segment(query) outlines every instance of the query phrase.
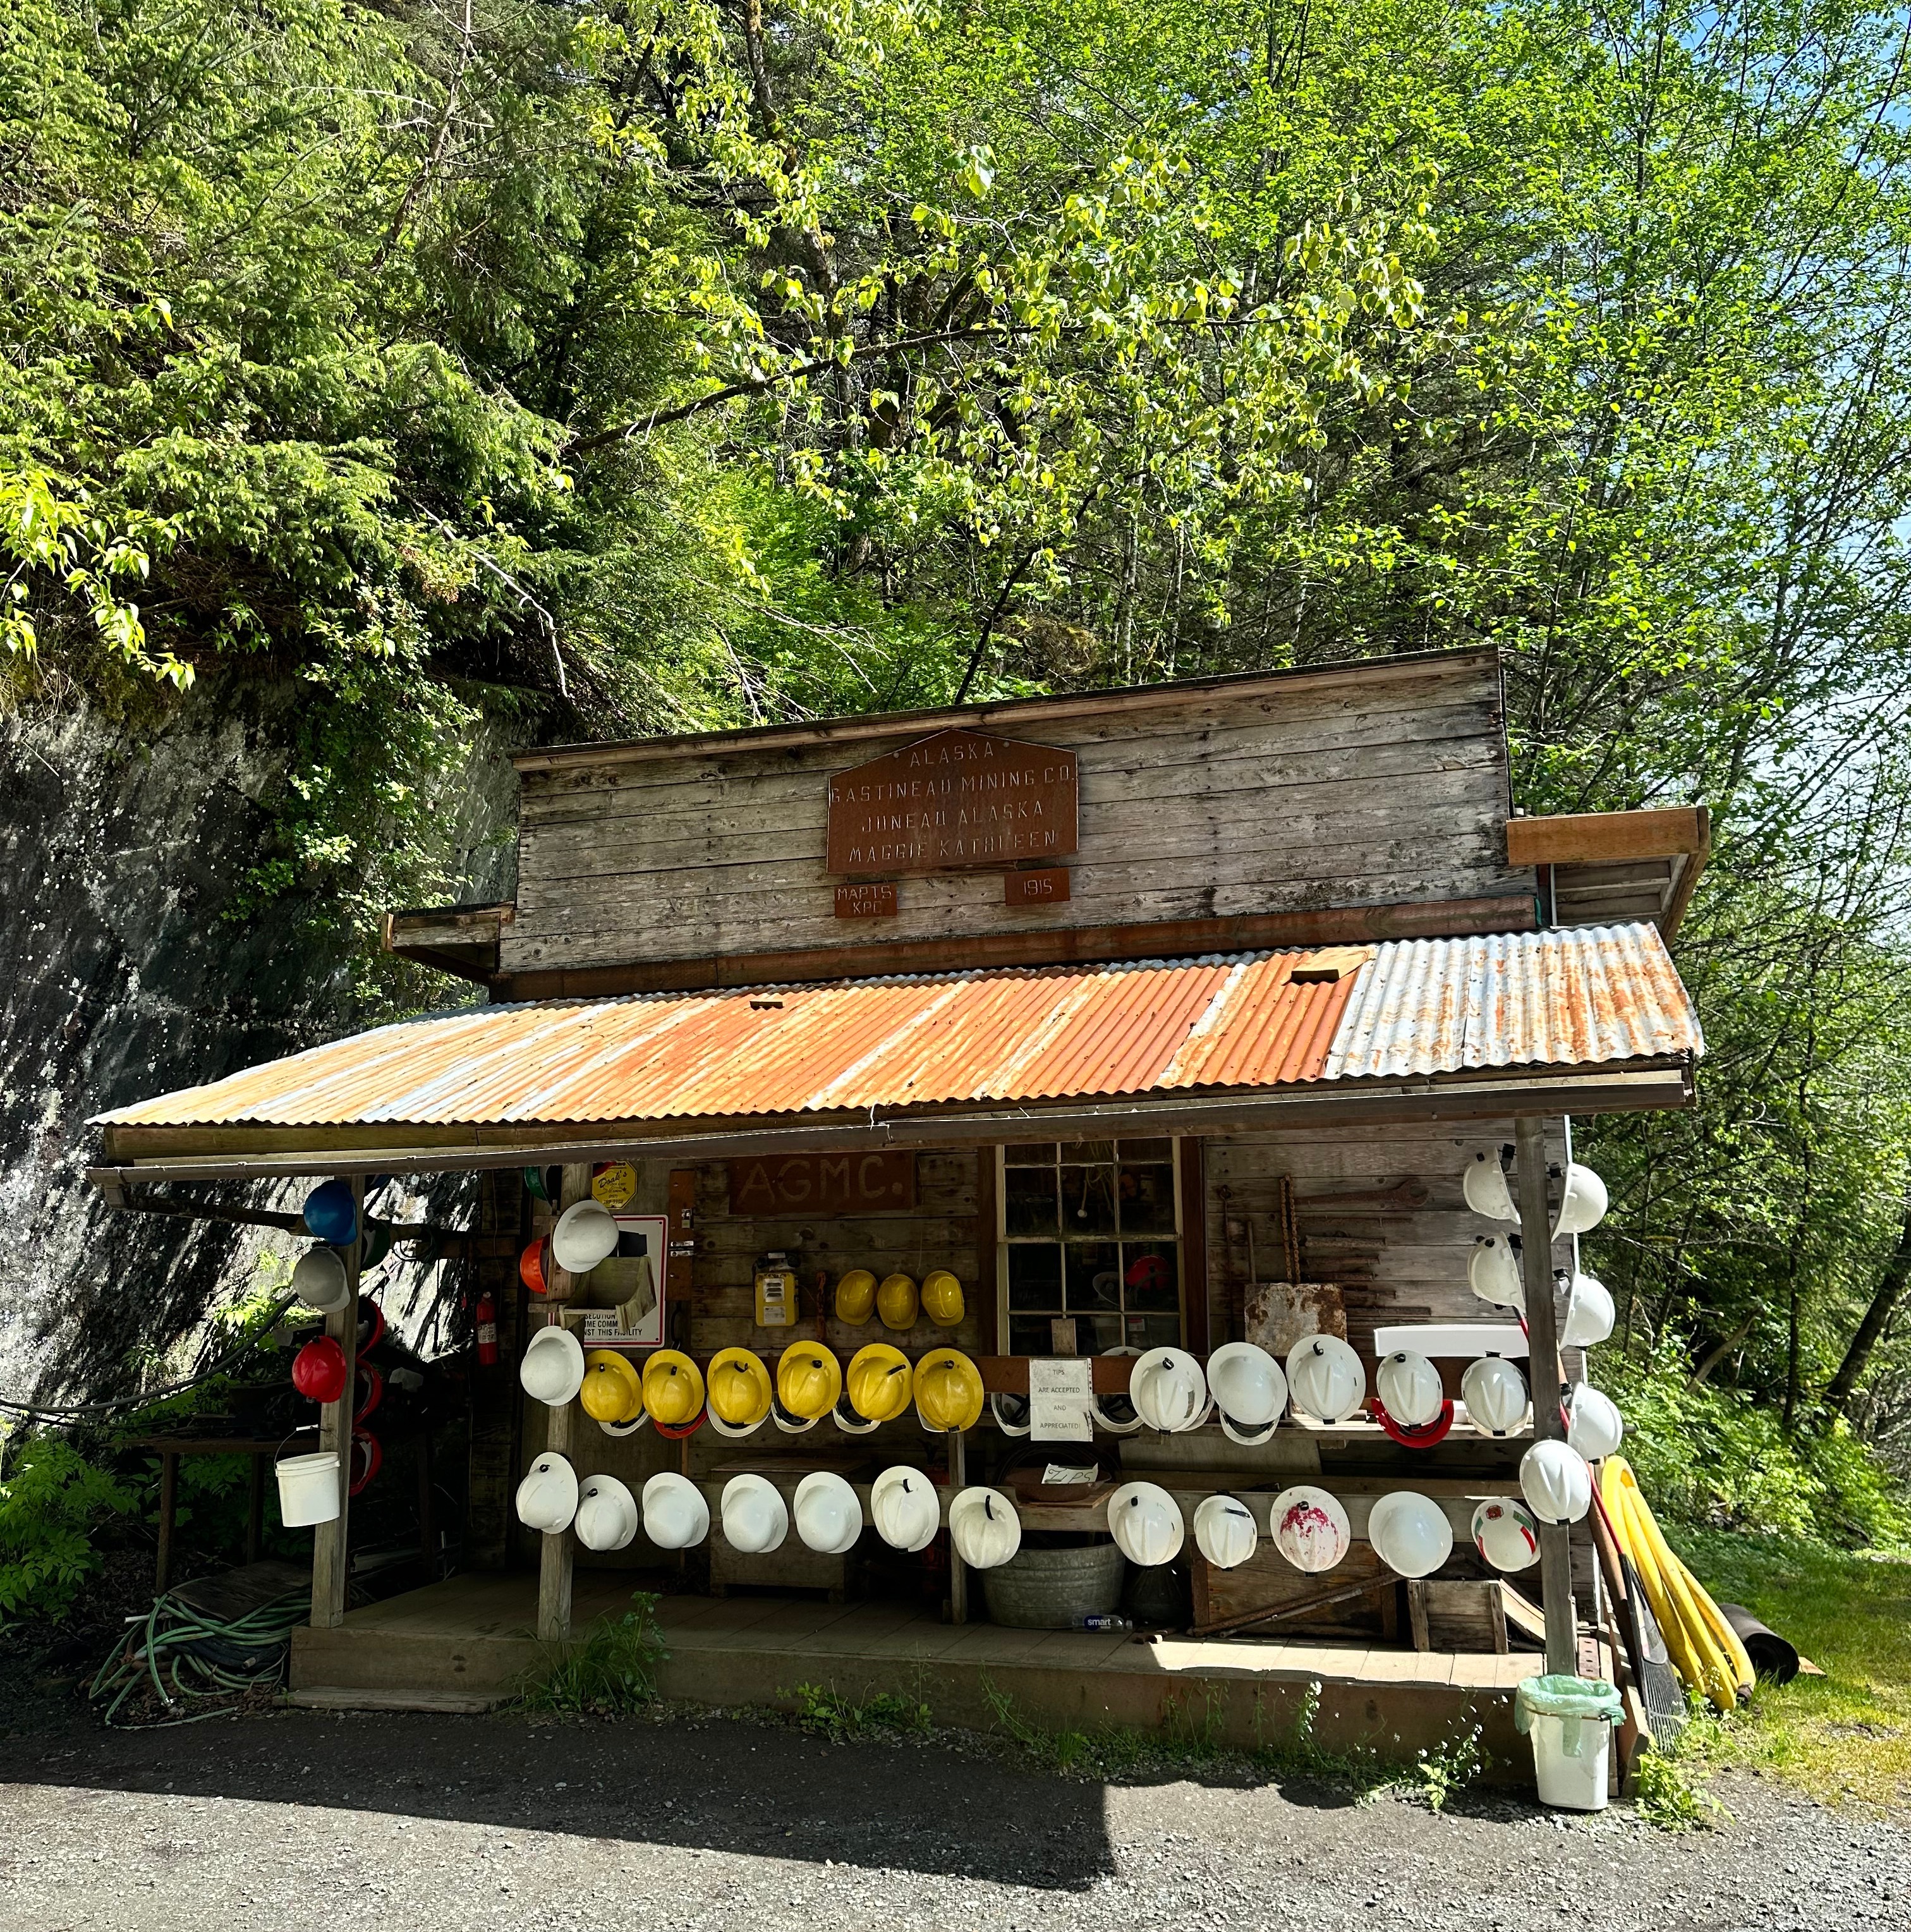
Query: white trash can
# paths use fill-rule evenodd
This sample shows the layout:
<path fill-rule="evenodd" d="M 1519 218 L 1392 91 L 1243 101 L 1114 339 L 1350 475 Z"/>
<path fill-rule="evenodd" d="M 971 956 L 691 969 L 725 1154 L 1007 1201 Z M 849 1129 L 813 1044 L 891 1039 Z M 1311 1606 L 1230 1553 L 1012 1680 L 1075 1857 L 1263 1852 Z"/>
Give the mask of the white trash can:
<path fill-rule="evenodd" d="M 1623 1702 L 1616 1688 L 1608 1682 L 1562 1674 L 1522 1680 L 1516 1690 L 1515 1727 L 1532 1738 L 1538 1798 L 1551 1808 L 1588 1812 L 1600 1810 L 1607 1806 L 1611 1727 L 1623 1718 Z"/>

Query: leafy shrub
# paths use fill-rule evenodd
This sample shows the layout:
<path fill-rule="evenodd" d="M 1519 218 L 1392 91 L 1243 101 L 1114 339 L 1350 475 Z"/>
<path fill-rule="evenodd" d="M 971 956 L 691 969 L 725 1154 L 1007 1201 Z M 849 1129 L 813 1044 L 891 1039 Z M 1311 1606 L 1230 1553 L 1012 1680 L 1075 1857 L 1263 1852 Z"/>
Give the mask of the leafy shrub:
<path fill-rule="evenodd" d="M 0 1626 L 31 1618 L 57 1618 L 70 1610 L 84 1581 L 99 1565 L 92 1535 L 100 1523 L 130 1510 L 135 1500 L 130 1490 L 110 1473 L 94 1466 L 69 1443 L 57 1437 L 33 1436 L 20 1444 L 10 1469 L 0 1480 Z"/>
<path fill-rule="evenodd" d="M 574 1647 L 549 1646 L 544 1663 L 522 1680 L 518 1692 L 526 1706 L 534 1710 L 574 1714 L 614 1714 L 631 1713 L 654 1701 L 658 1694 L 658 1670 L 669 1655 L 655 1619 L 658 1598 L 652 1593 L 634 1592 L 632 1609 L 618 1618 L 599 1618 Z"/>
<path fill-rule="evenodd" d="M 1655 1511 L 1673 1522 L 1888 1548 L 1901 1546 L 1911 1535 L 1911 1515 L 1880 1462 L 1840 1420 L 1822 1433 L 1804 1431 L 1786 1438 L 1776 1413 L 1736 1391 L 1691 1382 L 1681 1358 L 1669 1350 L 1643 1363 L 1615 1355 L 1599 1363 L 1600 1378 L 1625 1414 L 1624 1449 Z"/>

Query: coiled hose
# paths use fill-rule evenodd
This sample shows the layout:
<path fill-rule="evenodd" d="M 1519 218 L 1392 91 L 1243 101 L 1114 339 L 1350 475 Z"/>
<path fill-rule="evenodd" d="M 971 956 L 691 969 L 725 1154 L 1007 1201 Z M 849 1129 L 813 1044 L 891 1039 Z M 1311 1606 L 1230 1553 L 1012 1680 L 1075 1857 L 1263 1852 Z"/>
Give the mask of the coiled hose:
<path fill-rule="evenodd" d="M 230 1714 L 236 1709 L 240 1694 L 281 1676 L 289 1654 L 290 1632 L 310 1614 L 310 1594 L 302 1591 L 272 1600 L 231 1621 L 221 1619 L 172 1594 L 164 1594 L 103 1664 L 88 1692 L 90 1700 L 109 1698 L 103 1720 L 116 1728 L 165 1728 Z M 188 1706 L 185 1714 L 162 1718 L 151 1724 L 129 1724 L 116 1721 L 129 1696 L 148 1685 L 166 1711 Z M 217 1698 L 227 1700 L 213 1709 L 190 1710 L 190 1702 Z"/>

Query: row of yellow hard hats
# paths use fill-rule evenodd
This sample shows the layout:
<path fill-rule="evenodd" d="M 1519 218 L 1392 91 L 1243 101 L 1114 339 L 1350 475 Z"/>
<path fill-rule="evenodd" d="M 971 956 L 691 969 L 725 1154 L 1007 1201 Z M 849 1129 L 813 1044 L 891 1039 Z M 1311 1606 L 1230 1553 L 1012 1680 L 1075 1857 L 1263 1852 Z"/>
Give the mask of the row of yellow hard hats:
<path fill-rule="evenodd" d="M 646 1416 L 664 1433 L 688 1433 L 706 1413 L 721 1433 L 750 1433 L 778 1409 L 785 1420 L 806 1425 L 832 1414 L 854 1430 L 898 1419 L 914 1402 L 926 1426 L 936 1430 L 967 1430 L 978 1420 L 983 1402 L 982 1382 L 975 1364 L 958 1349 L 931 1350 L 913 1366 L 900 1350 L 887 1343 L 870 1343 L 852 1358 L 846 1376 L 834 1353 L 818 1342 L 793 1343 L 780 1358 L 774 1379 L 763 1359 L 747 1348 L 727 1348 L 712 1358 L 706 1378 L 689 1355 L 668 1348 L 652 1353 L 639 1372 L 625 1354 L 610 1350 L 593 1351 L 587 1358 L 580 1397 L 587 1414 L 609 1428 L 633 1427 Z"/>
<path fill-rule="evenodd" d="M 861 1326 L 878 1315 L 886 1328 L 901 1332 L 914 1327 L 920 1311 L 939 1328 L 953 1329 L 962 1321 L 965 1306 L 964 1292 L 957 1276 L 945 1268 L 931 1270 L 920 1286 L 908 1274 L 894 1272 L 879 1282 L 870 1270 L 858 1268 L 845 1272 L 835 1286 L 834 1306 L 837 1319 L 849 1325 Z"/>

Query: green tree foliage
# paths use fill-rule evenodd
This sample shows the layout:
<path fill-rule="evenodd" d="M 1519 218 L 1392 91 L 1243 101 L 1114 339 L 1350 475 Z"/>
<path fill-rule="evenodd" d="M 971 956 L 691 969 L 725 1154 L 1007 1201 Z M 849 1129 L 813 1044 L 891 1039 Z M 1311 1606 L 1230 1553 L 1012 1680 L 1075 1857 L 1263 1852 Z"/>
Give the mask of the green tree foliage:
<path fill-rule="evenodd" d="M 1903 1226 L 1907 1115 L 1901 1024 L 1907 353 L 1906 13 L 1869 0 L 1666 0 L 1621 13 L 1571 0 L 1411 7 L 1397 0 L 683 0 L 563 8 L 542 0 L 296 0 L 248 12 L 212 0 L 23 0 L 0 26 L 0 568 L 15 695 L 73 681 L 132 711 L 258 686 L 278 694 L 289 759 L 280 848 L 262 856 L 257 892 L 316 889 L 349 923 L 433 885 L 434 829 L 450 778 L 486 720 L 517 736 L 604 736 L 1490 642 L 1504 651 L 1520 796 L 1535 810 L 1708 802 L 1720 836 L 1683 947 L 1713 1048 L 1696 1115 L 1596 1127 L 1618 1204 L 1592 1256 L 1618 1286 L 1632 1346 L 1810 1427 Z M 1846 1412 L 1874 1437 L 1911 1426 L 1889 1400 L 1903 1325 L 1886 1320 Z"/>

